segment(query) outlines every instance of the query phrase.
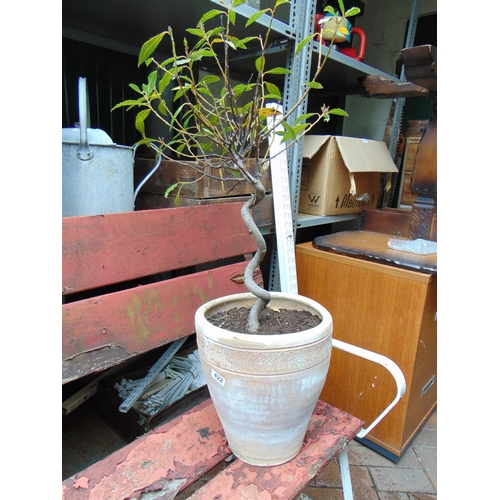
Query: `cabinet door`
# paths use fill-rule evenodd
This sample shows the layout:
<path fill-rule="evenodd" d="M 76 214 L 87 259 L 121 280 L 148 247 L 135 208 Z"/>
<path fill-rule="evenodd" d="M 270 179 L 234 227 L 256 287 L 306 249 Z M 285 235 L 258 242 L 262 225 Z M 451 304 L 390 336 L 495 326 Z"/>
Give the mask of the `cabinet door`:
<path fill-rule="evenodd" d="M 317 300 L 332 313 L 334 325 L 333 337 L 389 357 L 400 367 L 404 374 L 408 388 L 411 387 L 430 277 L 426 275 L 312 249 L 306 256 L 297 248 L 297 268 L 299 293 Z M 395 394 L 395 384 L 392 377 L 383 367 L 341 351 L 334 349 L 327 380 L 320 398 L 362 419 L 368 424 L 391 402 Z M 378 425 L 368 436 L 398 456 L 401 449 L 409 398 L 409 392 Z"/>

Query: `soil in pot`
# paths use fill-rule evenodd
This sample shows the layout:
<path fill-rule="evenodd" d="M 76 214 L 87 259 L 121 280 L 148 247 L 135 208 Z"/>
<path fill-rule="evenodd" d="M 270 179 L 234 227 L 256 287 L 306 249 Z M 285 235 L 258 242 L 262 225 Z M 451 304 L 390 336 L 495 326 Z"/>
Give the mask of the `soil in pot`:
<path fill-rule="evenodd" d="M 308 311 L 287 309 L 274 309 L 269 307 L 260 313 L 259 320 L 260 326 L 255 334 L 260 335 L 267 335 L 293 333 L 307 330 L 316 326 L 321 322 L 322 319 Z M 206 320 L 216 326 L 234 332 L 249 333 L 247 329 L 248 316 L 250 309 L 249 307 L 239 307 L 216 313 Z"/>

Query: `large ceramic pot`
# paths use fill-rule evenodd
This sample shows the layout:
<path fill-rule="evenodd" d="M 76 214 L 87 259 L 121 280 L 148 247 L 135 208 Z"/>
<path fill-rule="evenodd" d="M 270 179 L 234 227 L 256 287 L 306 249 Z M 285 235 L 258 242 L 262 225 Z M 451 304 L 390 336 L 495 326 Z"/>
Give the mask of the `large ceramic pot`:
<path fill-rule="evenodd" d="M 220 311 L 226 311 L 232 308 L 252 305 L 256 298 L 249 293 L 226 296 L 206 303 L 198 309 L 195 315 L 198 349 L 212 399 L 224 429 L 232 452 L 244 462 L 254 465 L 277 465 L 288 461 L 295 457 L 300 450 L 314 408 L 326 379 L 331 355 L 333 322 L 330 313 L 318 303 L 306 297 L 278 292 L 272 292 L 270 307 L 311 311 L 323 320 L 318 326 L 302 332 L 276 335 L 254 335 L 228 331 L 210 324 L 207 318 Z"/>

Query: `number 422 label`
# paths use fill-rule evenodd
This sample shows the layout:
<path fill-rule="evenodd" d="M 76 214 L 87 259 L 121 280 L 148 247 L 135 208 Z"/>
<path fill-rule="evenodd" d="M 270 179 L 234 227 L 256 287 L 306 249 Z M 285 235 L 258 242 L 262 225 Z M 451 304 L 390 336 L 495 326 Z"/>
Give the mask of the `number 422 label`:
<path fill-rule="evenodd" d="M 211 374 L 212 378 L 222 386 L 225 386 L 225 378 L 219 374 L 212 368 L 211 370 Z"/>

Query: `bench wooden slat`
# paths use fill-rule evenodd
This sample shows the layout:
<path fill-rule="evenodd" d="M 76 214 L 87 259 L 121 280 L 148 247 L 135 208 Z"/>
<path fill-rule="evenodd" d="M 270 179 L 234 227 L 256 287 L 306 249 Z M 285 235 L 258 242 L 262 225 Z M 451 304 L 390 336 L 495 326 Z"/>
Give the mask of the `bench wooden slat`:
<path fill-rule="evenodd" d="M 230 451 L 221 425 L 210 398 L 174 420 L 160 426 L 121 449 L 63 482 L 62 487 L 62 500 L 79 500 L 88 499 L 115 500 L 141 497 L 142 492 L 165 491 L 165 498 L 173 498 L 175 494 L 185 488 L 229 455 Z"/>
<path fill-rule="evenodd" d="M 214 269 L 104 295 L 63 305 L 62 336 L 63 382 L 64 383 L 117 364 L 131 357 L 145 352 L 191 334 L 194 332 L 194 311 L 205 302 L 221 296 L 248 291 L 240 280 L 248 263 L 244 261 Z M 263 281 L 260 272 L 256 276 L 257 281 Z"/>
<path fill-rule="evenodd" d="M 241 219 L 240 212 L 242 203 L 228 203 L 219 205 L 195 206 L 90 216 L 62 218 L 62 234 L 63 244 L 62 255 L 63 295 L 147 276 L 252 252 L 256 249 L 255 243 Z"/>
<path fill-rule="evenodd" d="M 363 422 L 356 418 L 322 401 L 318 401 L 307 431 L 301 451 L 294 459 L 281 465 L 270 467 L 250 466 L 239 460 L 233 462 L 216 476 L 190 496 L 188 500 L 237 499 L 244 498 L 248 500 L 261 500 L 294 499 L 305 490 L 308 485 L 333 459 L 339 455 L 347 444 L 361 429 Z"/>
<path fill-rule="evenodd" d="M 109 456 L 63 482 L 63 500 L 79 500 L 88 499 L 117 500 L 129 498 L 138 498 L 149 491 L 167 500 L 202 476 L 230 454 L 223 430 L 211 400 L 207 400 L 183 415 L 159 427 Z M 255 467 L 236 460 L 190 497 L 194 500 L 247 498 L 257 500 L 294 498 L 336 457 L 361 429 L 363 422 L 356 418 L 319 400 L 310 422 L 305 438 L 303 448 L 295 459 L 282 465 L 271 467 Z"/>

